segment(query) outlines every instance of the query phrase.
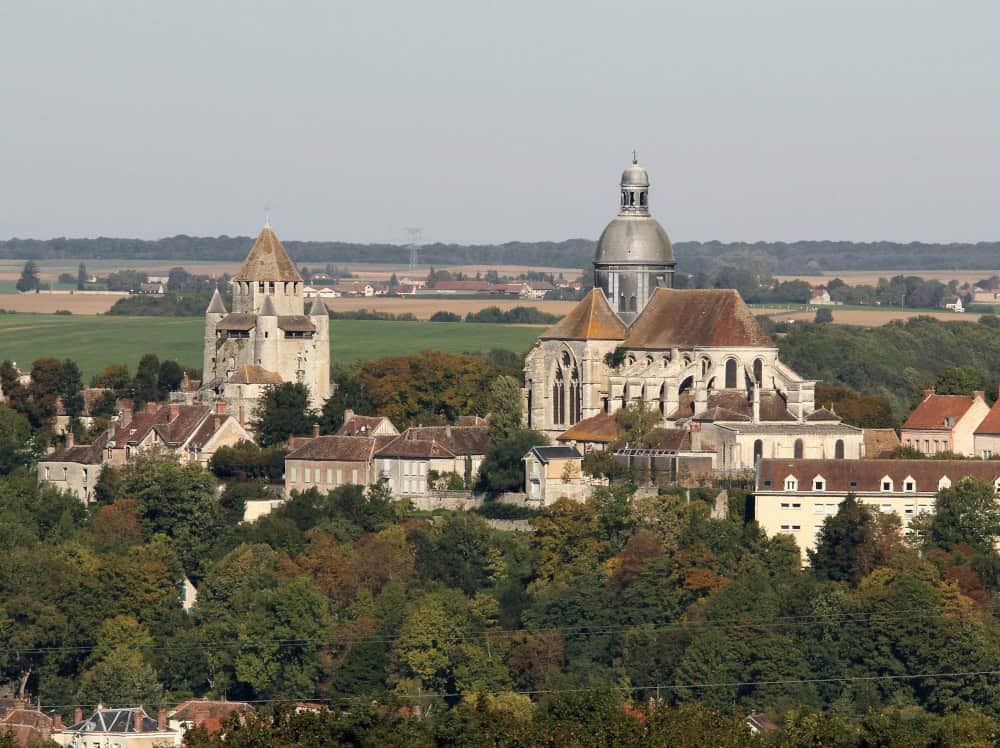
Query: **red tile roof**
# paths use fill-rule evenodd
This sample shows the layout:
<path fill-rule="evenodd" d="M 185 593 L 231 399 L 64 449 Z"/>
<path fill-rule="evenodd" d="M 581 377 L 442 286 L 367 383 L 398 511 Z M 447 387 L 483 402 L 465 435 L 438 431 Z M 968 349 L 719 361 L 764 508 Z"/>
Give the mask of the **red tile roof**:
<path fill-rule="evenodd" d="M 346 436 L 358 436 L 371 435 L 383 422 L 387 420 L 385 416 L 366 416 L 354 414 L 347 418 L 338 430 L 336 434 Z"/>
<path fill-rule="evenodd" d="M 931 393 L 917 406 L 903 425 L 902 429 L 927 429 L 950 430 L 953 426 L 969 409 L 975 401 L 975 397 L 956 395 L 942 395 Z M 951 419 L 950 423 L 946 423 L 946 419 Z"/>
<path fill-rule="evenodd" d="M 223 722 L 235 713 L 251 711 L 249 703 L 239 702 L 201 700 L 188 700 L 178 705 L 174 711 L 169 714 L 169 720 L 197 726 L 204 726 L 211 735 L 221 731 Z"/>
<path fill-rule="evenodd" d="M 375 439 L 370 437 L 327 435 L 303 440 L 300 446 L 287 454 L 286 460 L 322 460 L 356 462 L 367 462 L 372 458 L 375 447 Z"/>
<path fill-rule="evenodd" d="M 280 375 L 274 372 L 267 370 L 260 366 L 251 364 L 247 364 L 235 370 L 229 377 L 228 382 L 236 384 L 278 384 L 282 383 L 282 379 Z"/>
<path fill-rule="evenodd" d="M 763 331 L 737 291 L 728 289 L 677 289 L 657 288 L 646 306 L 629 328 L 624 345 L 629 348 L 660 348 L 707 346 L 732 347 L 773 347 L 773 342 Z"/>
<path fill-rule="evenodd" d="M 881 479 L 887 475 L 893 482 L 894 491 L 903 492 L 903 480 L 909 477 L 915 481 L 915 490 L 921 492 L 936 492 L 941 477 L 947 477 L 953 485 L 968 476 L 992 483 L 1000 477 L 1000 461 L 968 460 L 937 460 L 925 459 L 907 460 L 873 459 L 852 460 L 820 459 L 793 460 L 785 459 L 761 459 L 758 472 L 757 489 L 767 491 L 783 490 L 786 477 L 790 475 L 796 477 L 801 491 L 810 491 L 813 478 L 821 475 L 826 481 L 826 491 L 839 492 L 881 492 Z M 770 486 L 766 486 L 765 481 L 770 481 Z"/>
<path fill-rule="evenodd" d="M 541 339 L 590 339 L 623 340 L 626 334 L 626 326 L 612 310 L 601 289 L 595 288 L 590 291 L 565 317 L 543 333 Z"/>
<path fill-rule="evenodd" d="M 1000 399 L 992 407 L 987 415 L 977 428 L 975 434 L 992 435 L 1000 435 Z"/>

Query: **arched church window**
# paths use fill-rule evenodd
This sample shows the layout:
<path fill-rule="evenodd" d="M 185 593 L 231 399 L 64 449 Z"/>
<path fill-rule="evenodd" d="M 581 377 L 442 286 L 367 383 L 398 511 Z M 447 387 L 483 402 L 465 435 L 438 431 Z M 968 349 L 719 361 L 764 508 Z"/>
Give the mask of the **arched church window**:
<path fill-rule="evenodd" d="M 557 369 L 553 386 L 553 420 L 555 424 L 561 425 L 565 423 L 565 384 L 562 369 Z"/>
<path fill-rule="evenodd" d="M 756 386 L 760 387 L 762 384 L 762 380 L 763 378 L 762 373 L 763 363 L 762 359 L 759 358 L 754 361 L 753 370 L 754 382 Z"/>
<path fill-rule="evenodd" d="M 756 465 L 758 464 L 763 455 L 763 443 L 761 439 L 756 439 L 753 446 L 754 464 Z"/>
<path fill-rule="evenodd" d="M 794 459 L 802 459 L 804 454 L 804 447 L 803 440 L 800 438 L 795 440 L 794 445 Z"/>
<path fill-rule="evenodd" d="M 725 367 L 725 389 L 735 389 L 737 385 L 737 363 L 735 359 L 727 359 Z"/>
<path fill-rule="evenodd" d="M 582 397 L 582 389 L 578 371 L 576 367 L 574 367 L 571 374 L 570 399 L 570 425 L 574 424 L 581 420 L 582 412 L 581 395 Z"/>
<path fill-rule="evenodd" d="M 838 439 L 835 444 L 835 459 L 844 459 L 845 455 L 845 447 L 843 439 Z"/>
<path fill-rule="evenodd" d="M 563 365 L 568 367 L 571 362 L 571 358 L 569 353 L 564 351 L 562 355 L 562 361 Z"/>
<path fill-rule="evenodd" d="M 532 382 L 529 380 L 527 383 L 527 426 L 530 430 L 532 427 L 532 418 L 533 396 Z"/>
<path fill-rule="evenodd" d="M 659 397 L 659 410 L 662 417 L 666 417 L 667 397 L 667 384 L 662 384 L 660 388 Z"/>

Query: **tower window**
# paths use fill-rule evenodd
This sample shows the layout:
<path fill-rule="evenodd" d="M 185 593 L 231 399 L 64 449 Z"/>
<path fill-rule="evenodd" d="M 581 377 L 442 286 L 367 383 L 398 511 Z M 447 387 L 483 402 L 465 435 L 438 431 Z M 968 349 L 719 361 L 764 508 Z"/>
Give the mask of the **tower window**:
<path fill-rule="evenodd" d="M 647 204 L 647 194 L 645 191 L 641 191 L 643 192 L 640 192 L 640 206 L 644 208 Z"/>
<path fill-rule="evenodd" d="M 276 290 L 275 285 L 276 285 L 274 281 L 270 281 L 272 282 L 269 282 L 269 293 L 274 296 Z"/>
<path fill-rule="evenodd" d="M 635 204 L 635 192 L 633 191 L 629 193 L 629 206 L 634 206 Z"/>
<path fill-rule="evenodd" d="M 260 293 L 264 293 L 265 289 L 265 285 L 264 281 L 259 281 L 258 284 L 258 292 Z"/>
<path fill-rule="evenodd" d="M 627 206 L 628 202 L 627 192 L 623 190 L 622 193 L 622 207 Z"/>

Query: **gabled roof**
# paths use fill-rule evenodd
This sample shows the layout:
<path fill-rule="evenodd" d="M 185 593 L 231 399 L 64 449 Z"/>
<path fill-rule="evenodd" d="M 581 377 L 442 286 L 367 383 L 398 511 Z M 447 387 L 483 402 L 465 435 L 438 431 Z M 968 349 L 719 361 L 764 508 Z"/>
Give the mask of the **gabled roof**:
<path fill-rule="evenodd" d="M 265 225 L 249 252 L 238 274 L 233 279 L 237 281 L 285 281 L 302 282 L 302 278 L 289 256 L 270 225 Z"/>
<path fill-rule="evenodd" d="M 378 457 L 395 457 L 431 459 L 436 458 L 448 459 L 458 456 L 433 438 L 426 439 L 408 438 L 400 436 L 391 440 L 385 445 L 378 449 L 377 453 Z"/>
<path fill-rule="evenodd" d="M 920 404 L 916 407 L 902 427 L 904 429 L 927 429 L 950 430 L 954 425 L 969 409 L 975 401 L 975 397 L 956 395 L 941 395 L 933 393 L 928 393 Z M 946 419 L 951 422 L 946 424 Z"/>
<path fill-rule="evenodd" d="M 626 326 L 612 310 L 600 288 L 594 288 L 561 320 L 540 335 L 541 339 L 589 339 L 624 340 L 626 333 Z"/>
<path fill-rule="evenodd" d="M 977 428 L 975 433 L 985 435 L 1000 435 L 1000 399 L 992 407 L 984 419 Z"/>
<path fill-rule="evenodd" d="M 773 342 L 763 331 L 737 291 L 730 289 L 679 289 L 657 288 L 645 307 L 629 328 L 624 345 L 629 348 L 716 347 L 774 347 Z"/>
<path fill-rule="evenodd" d="M 368 416 L 352 414 L 346 418 L 341 426 L 337 431 L 337 435 L 348 436 L 371 436 L 381 426 L 388 423 L 389 429 L 395 436 L 399 434 L 389 419 L 383 416 Z"/>
<path fill-rule="evenodd" d="M 286 460 L 306 459 L 357 462 L 367 462 L 372 458 L 375 447 L 375 439 L 368 437 L 326 435 L 303 440 L 300 445 L 286 455 Z"/>
<path fill-rule="evenodd" d="M 169 720 L 197 726 L 203 726 L 211 734 L 221 731 L 223 723 L 232 713 L 251 711 L 249 703 L 238 701 L 234 702 L 193 699 L 179 704 L 174 711 L 169 714 Z"/>
<path fill-rule="evenodd" d="M 234 384 L 281 384 L 283 380 L 280 375 L 274 372 L 267 370 L 260 366 L 251 364 L 245 364 L 234 371 L 230 376 L 227 381 Z"/>
<path fill-rule="evenodd" d="M 155 424 L 154 429 L 158 435 L 167 445 L 175 447 L 184 443 L 202 423 L 212 410 L 209 406 L 187 405 L 169 405 L 162 408 L 167 410 L 168 422 Z"/>
<path fill-rule="evenodd" d="M 619 427 L 614 417 L 604 412 L 600 412 L 596 415 L 580 421 L 558 436 L 556 440 L 561 442 L 572 441 L 610 443 L 618 439 Z"/>

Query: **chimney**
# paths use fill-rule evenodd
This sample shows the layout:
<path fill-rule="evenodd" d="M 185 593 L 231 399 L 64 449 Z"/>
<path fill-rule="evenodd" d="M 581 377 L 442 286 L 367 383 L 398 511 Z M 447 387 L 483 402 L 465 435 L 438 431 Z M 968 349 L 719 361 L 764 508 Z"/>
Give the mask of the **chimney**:
<path fill-rule="evenodd" d="M 226 402 L 223 400 L 217 400 L 214 404 L 215 410 L 215 414 L 220 415 L 226 415 Z"/>
<path fill-rule="evenodd" d="M 171 422 L 175 420 L 179 415 L 179 409 L 180 405 L 176 403 L 171 403 L 169 406 L 169 421 Z"/>
<path fill-rule="evenodd" d="M 183 374 L 180 387 L 182 391 L 188 391 L 190 388 L 190 380 L 186 369 Z"/>
<path fill-rule="evenodd" d="M 318 438 L 320 435 L 320 426 L 318 423 L 314 423 L 316 424 L 313 424 L 312 433 L 313 438 Z"/>
<path fill-rule="evenodd" d="M 162 732 L 167 730 L 167 712 L 165 708 L 160 708 L 158 712 L 158 716 L 157 720 L 158 724 L 158 730 Z"/>
<path fill-rule="evenodd" d="M 123 407 L 120 412 L 120 416 L 119 421 L 120 426 L 124 428 L 130 424 L 133 416 L 133 412 L 132 407 Z"/>
<path fill-rule="evenodd" d="M 74 710 L 74 715 L 73 719 L 75 724 L 83 721 L 83 712 L 82 708 L 78 706 Z"/>
<path fill-rule="evenodd" d="M 153 414 L 157 412 L 159 405 L 155 402 L 147 402 L 145 408 L 145 412 L 148 414 Z"/>
<path fill-rule="evenodd" d="M 985 391 L 973 391 L 972 396 L 974 400 L 985 400 Z"/>
<path fill-rule="evenodd" d="M 74 447 L 74 436 L 72 431 L 67 431 L 66 438 L 66 448 L 70 448 Z"/>
<path fill-rule="evenodd" d="M 348 421 L 354 417 L 354 411 L 351 409 L 344 409 L 344 422 Z"/>
<path fill-rule="evenodd" d="M 137 733 L 143 733 L 143 712 L 141 706 L 135 709 L 133 713 L 134 721 L 134 731 Z"/>
<path fill-rule="evenodd" d="M 63 728 L 62 719 L 61 714 L 54 714 L 53 723 L 53 730 L 62 730 Z"/>

